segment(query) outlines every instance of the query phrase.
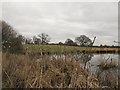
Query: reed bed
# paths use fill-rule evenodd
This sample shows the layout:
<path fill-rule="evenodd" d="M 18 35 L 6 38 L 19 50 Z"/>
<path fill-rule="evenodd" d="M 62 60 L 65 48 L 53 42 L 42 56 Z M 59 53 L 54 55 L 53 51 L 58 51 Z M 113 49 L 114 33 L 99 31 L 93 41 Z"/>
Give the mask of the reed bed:
<path fill-rule="evenodd" d="M 118 65 L 117 61 L 112 59 L 111 57 L 111 59 L 109 58 L 107 59 L 102 59 L 100 63 L 98 64 L 99 70 L 96 71 L 99 71 L 95 74 L 99 75 L 97 77 L 99 81 L 101 86 L 106 86 L 113 89 L 114 90 L 116 90 L 117 89 L 119 85 L 118 84 L 118 79 L 119 81 L 118 76 Z"/>
<path fill-rule="evenodd" d="M 52 60 L 48 58 L 43 58 L 43 59 L 38 61 L 35 59 L 30 59 L 29 56 L 25 55 L 19 55 L 3 53 L 2 58 L 3 56 L 2 63 L 3 61 L 2 70 L 2 84 L 3 88 L 100 88 L 100 85 L 98 79 L 93 75 L 89 72 L 81 68 L 80 63 L 80 61 L 72 60 L 62 60 L 60 59 L 56 60 Z"/>
<path fill-rule="evenodd" d="M 107 60 L 102 60 L 98 65 L 100 69 L 105 70 L 112 68 L 117 68 L 118 67 L 118 63 L 114 60 L 109 60 L 111 59 Z"/>

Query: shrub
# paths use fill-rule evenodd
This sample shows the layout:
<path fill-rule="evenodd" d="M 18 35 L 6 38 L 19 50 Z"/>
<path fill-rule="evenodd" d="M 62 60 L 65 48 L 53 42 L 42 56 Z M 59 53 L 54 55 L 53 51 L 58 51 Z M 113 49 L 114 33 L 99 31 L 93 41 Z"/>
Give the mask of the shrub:
<path fill-rule="evenodd" d="M 2 48 L 3 52 L 16 53 L 21 53 L 23 50 L 22 44 L 22 40 L 21 35 L 18 35 L 16 31 L 15 33 L 15 30 L 11 27 L 13 26 L 11 26 L 4 21 L 2 21 Z"/>

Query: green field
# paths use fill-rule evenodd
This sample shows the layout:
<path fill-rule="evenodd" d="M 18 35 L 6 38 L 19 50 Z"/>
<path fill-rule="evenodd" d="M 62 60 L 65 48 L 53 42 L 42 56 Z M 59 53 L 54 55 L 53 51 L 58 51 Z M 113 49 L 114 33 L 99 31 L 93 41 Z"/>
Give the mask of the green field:
<path fill-rule="evenodd" d="M 109 52 L 118 53 L 120 50 L 120 48 L 115 48 L 101 47 L 87 47 L 73 46 L 59 45 L 30 45 L 26 44 L 28 45 L 24 45 L 24 50 L 25 48 L 26 52 L 31 52 L 36 53 L 43 52 L 48 53 L 46 52 L 55 53 L 53 52 L 58 53 L 69 53 L 84 52 L 89 52 L 96 53 L 102 52 L 106 53 L 104 52 L 109 53 Z"/>

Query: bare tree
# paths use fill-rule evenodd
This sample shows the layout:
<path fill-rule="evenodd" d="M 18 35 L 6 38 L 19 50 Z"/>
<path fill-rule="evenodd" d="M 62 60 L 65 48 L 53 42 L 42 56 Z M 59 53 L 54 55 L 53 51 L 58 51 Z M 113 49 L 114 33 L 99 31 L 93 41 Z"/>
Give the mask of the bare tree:
<path fill-rule="evenodd" d="M 91 44 L 89 45 L 92 46 L 93 46 L 94 42 L 95 42 L 96 36 L 95 36 Z"/>
<path fill-rule="evenodd" d="M 37 36 L 40 38 L 41 42 L 41 44 L 48 44 L 46 43 L 50 42 L 50 38 L 48 34 L 42 33 Z"/>
<path fill-rule="evenodd" d="M 120 44 L 120 42 L 118 41 L 112 41 L 115 43 Z"/>

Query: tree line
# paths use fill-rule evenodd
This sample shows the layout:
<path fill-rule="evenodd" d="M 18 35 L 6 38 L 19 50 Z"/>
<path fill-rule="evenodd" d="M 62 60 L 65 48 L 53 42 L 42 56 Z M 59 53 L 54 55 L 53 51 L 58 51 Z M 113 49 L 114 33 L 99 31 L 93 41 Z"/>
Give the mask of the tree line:
<path fill-rule="evenodd" d="M 36 35 L 38 36 L 33 36 L 33 38 L 31 39 L 29 38 L 25 39 L 24 37 L 24 44 L 39 44 L 37 45 L 42 44 L 53 44 L 64 45 L 77 46 L 77 45 L 80 46 L 93 46 L 93 45 L 95 41 L 95 37 L 96 38 L 95 36 L 93 41 L 88 37 L 84 35 L 80 35 L 79 37 L 75 37 L 75 40 L 74 41 L 71 39 L 70 38 L 66 39 L 67 40 L 63 43 L 64 42 L 53 43 L 49 43 L 51 39 L 49 35 L 45 33 L 41 33 L 41 34 Z"/>

